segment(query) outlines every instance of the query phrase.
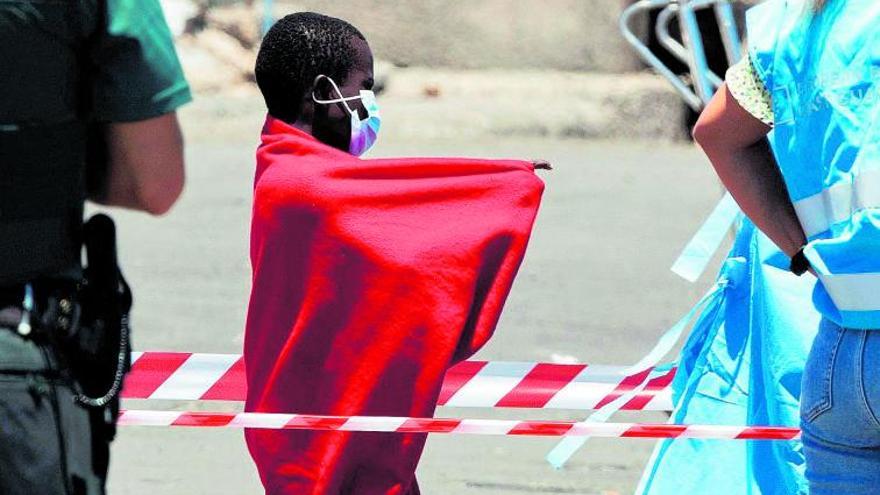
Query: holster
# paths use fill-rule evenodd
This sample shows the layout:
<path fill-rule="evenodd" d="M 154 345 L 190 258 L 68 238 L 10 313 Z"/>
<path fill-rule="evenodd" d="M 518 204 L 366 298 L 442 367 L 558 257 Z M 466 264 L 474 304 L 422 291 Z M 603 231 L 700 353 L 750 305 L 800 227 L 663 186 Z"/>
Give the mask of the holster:
<path fill-rule="evenodd" d="M 42 326 L 48 329 L 61 356 L 81 392 L 79 403 L 92 408 L 93 425 L 99 437 L 109 443 L 115 435 L 115 423 L 119 409 L 118 393 L 124 374 L 130 369 L 129 314 L 132 304 L 132 295 L 118 265 L 117 259 L 115 225 L 108 216 L 100 214 L 91 218 L 83 227 L 87 264 L 82 281 L 70 298 L 59 295 L 47 298 L 46 307 L 42 314 Z"/>
<path fill-rule="evenodd" d="M 86 252 L 87 266 L 84 271 L 84 279 L 79 291 L 79 301 L 81 308 L 81 326 L 73 337 L 72 343 L 76 352 L 71 352 L 71 366 L 86 396 L 93 397 L 104 395 L 113 383 L 118 366 L 120 347 L 129 347 L 127 342 L 121 342 L 128 330 L 128 319 L 132 303 L 132 293 L 119 268 L 117 258 L 115 225 L 107 215 L 95 215 L 84 225 L 84 241 Z M 130 357 L 126 357 L 126 372 L 130 363 Z M 129 354 L 128 349 L 122 349 Z"/>

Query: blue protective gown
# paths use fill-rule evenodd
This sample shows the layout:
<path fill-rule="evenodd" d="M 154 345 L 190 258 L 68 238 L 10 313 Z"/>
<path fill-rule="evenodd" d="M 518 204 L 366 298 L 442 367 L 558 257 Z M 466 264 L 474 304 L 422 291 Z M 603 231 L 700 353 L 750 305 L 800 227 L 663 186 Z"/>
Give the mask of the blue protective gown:
<path fill-rule="evenodd" d="M 801 373 L 821 316 L 847 327 L 880 329 L 880 172 L 880 108 L 876 83 L 880 69 L 880 5 L 876 0 L 830 0 L 822 14 L 814 15 L 804 0 L 769 0 L 748 12 L 749 56 L 773 98 L 775 128 L 769 137 L 796 211 L 810 242 L 805 252 L 821 279 L 816 285 L 812 277 L 795 278 L 787 271 L 788 259 L 747 221 L 718 279 L 730 281 L 723 295 L 705 309 L 680 356 L 681 366 L 673 386 L 676 408 L 670 422 L 797 426 Z M 636 493 L 655 495 L 688 493 L 737 494 L 807 494 L 800 442 L 674 440 L 659 442 Z"/>
<path fill-rule="evenodd" d="M 747 220 L 743 225 L 719 276 L 719 281 L 727 284 L 721 297 L 715 299 L 704 309 L 679 357 L 679 368 L 672 386 L 675 409 L 669 422 L 679 424 L 703 424 L 797 426 L 799 422 L 798 406 L 801 376 L 809 347 L 815 335 L 820 316 L 808 302 L 815 278 L 808 276 L 799 279 L 788 271 L 788 258 Z M 806 493 L 806 483 L 803 472 L 804 460 L 800 441 L 742 441 L 681 439 L 660 441 L 657 445 L 636 493 L 650 495 L 679 495 L 685 493 L 721 495 L 766 494 L 788 495 Z"/>

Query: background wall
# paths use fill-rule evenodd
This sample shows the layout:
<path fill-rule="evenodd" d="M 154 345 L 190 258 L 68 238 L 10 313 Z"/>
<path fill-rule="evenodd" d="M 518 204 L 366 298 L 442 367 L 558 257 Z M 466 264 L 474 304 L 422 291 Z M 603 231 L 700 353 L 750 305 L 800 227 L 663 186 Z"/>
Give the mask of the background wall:
<path fill-rule="evenodd" d="M 480 68 L 524 68 L 606 72 L 629 72 L 641 66 L 620 35 L 616 24 L 622 5 L 622 0 L 427 0 L 406 1 L 386 0 L 283 0 L 276 2 L 276 13 L 281 15 L 298 10 L 312 10 L 348 20 L 364 32 L 378 57 L 400 65 L 440 66 L 471 69 Z"/>
<path fill-rule="evenodd" d="M 271 4 L 271 18 L 277 19 L 294 12 L 310 10 L 346 19 L 362 30 L 370 42 L 376 59 L 377 87 L 382 89 L 382 111 L 389 119 L 384 132 L 452 138 L 477 134 L 595 138 L 685 140 L 696 115 L 689 111 L 667 81 L 647 70 L 619 33 L 619 14 L 632 0 L 284 0 L 161 0 L 178 39 L 177 47 L 188 78 L 204 104 L 197 107 L 220 118 L 236 111 L 265 110 L 254 83 L 253 68 L 261 37 L 265 6 Z M 698 14 L 711 67 L 721 75 L 727 66 L 713 12 L 707 8 Z M 683 75 L 688 68 L 658 46 L 648 27 L 656 13 L 634 20 L 634 28 L 672 70 Z M 424 115 L 443 115 L 426 128 Z M 234 94 L 241 96 L 236 103 L 229 99 Z M 221 94 L 213 103 L 209 98 Z"/>

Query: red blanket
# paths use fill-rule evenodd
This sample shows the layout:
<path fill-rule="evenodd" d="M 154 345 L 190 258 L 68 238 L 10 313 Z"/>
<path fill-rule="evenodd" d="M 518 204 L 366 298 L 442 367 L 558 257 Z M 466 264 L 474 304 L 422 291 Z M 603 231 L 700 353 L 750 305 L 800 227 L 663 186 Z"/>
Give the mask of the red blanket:
<path fill-rule="evenodd" d="M 530 162 L 507 160 L 409 158 L 362 160 L 322 144 L 310 136 L 270 116 L 265 125 L 257 158 L 251 243 L 253 278 L 244 352 L 248 385 L 247 410 L 262 412 L 432 417 L 444 374 L 450 366 L 473 355 L 490 338 L 523 257 L 544 186 Z M 417 494 L 414 473 L 427 436 L 419 434 L 403 434 L 248 430 L 245 439 L 269 494 Z"/>

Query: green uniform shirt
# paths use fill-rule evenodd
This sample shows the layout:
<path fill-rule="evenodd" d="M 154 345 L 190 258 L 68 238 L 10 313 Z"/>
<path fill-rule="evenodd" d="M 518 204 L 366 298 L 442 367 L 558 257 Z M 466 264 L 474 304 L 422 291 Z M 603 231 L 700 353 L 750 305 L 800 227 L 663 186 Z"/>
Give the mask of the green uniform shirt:
<path fill-rule="evenodd" d="M 94 82 L 93 117 L 100 121 L 133 121 L 151 118 L 170 112 L 190 101 L 192 97 L 175 51 L 171 35 L 158 0 L 107 0 L 107 31 L 99 36 L 92 52 L 92 58 L 98 70 Z"/>

